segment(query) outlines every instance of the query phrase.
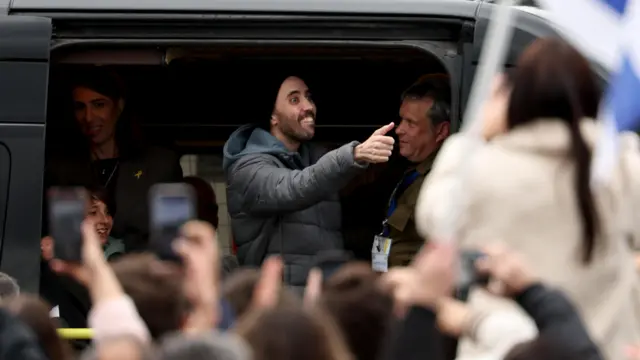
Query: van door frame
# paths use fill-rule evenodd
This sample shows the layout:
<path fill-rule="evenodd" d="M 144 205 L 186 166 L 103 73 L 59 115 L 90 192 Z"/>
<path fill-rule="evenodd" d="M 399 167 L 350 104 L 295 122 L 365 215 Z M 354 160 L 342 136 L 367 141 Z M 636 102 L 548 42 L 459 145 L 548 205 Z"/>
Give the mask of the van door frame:
<path fill-rule="evenodd" d="M 0 20 L 0 145 L 5 149 L 6 167 L 0 164 L 0 191 L 6 190 L 6 194 L 0 194 L 0 270 L 15 278 L 23 291 L 37 293 L 39 289 L 40 271 L 40 249 L 43 183 L 45 159 L 45 134 L 50 52 L 52 29 L 51 19 L 43 17 L 1 15 Z"/>

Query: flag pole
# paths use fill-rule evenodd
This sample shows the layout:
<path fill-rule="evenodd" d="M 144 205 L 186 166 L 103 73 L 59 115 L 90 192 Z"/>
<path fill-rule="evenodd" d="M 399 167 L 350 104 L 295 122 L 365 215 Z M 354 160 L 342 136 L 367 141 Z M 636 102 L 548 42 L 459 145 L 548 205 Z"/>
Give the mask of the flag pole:
<path fill-rule="evenodd" d="M 491 18 L 484 40 L 482 51 L 472 87 L 468 104 L 464 114 L 464 120 L 461 131 L 476 141 L 466 142 L 467 147 L 464 151 L 465 156 L 458 169 L 459 177 L 451 196 L 451 202 L 442 206 L 449 206 L 442 224 L 437 225 L 442 227 L 441 231 L 435 231 L 443 240 L 452 241 L 457 237 L 463 202 L 466 200 L 465 193 L 466 184 L 470 181 L 468 172 L 474 154 L 479 147 L 483 146 L 482 132 L 483 124 L 482 111 L 485 103 L 490 95 L 491 88 L 494 78 L 501 70 L 506 58 L 514 30 L 512 25 L 514 13 L 512 8 L 518 0 L 499 0 L 492 11 Z"/>

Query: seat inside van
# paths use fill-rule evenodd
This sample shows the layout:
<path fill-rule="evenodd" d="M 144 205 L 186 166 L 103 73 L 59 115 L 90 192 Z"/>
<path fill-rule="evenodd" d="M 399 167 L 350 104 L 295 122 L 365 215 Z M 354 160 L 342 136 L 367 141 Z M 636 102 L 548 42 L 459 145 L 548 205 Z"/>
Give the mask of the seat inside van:
<path fill-rule="evenodd" d="M 364 141 L 377 127 L 399 120 L 398 113 L 401 93 L 422 75 L 446 72 L 439 59 L 423 50 L 407 47 L 370 48 L 278 46 L 236 46 L 230 47 L 195 48 L 179 47 L 133 49 L 129 48 L 61 48 L 52 54 L 47 127 L 47 150 L 64 145 L 65 125 L 73 117 L 70 111 L 70 94 L 67 81 L 73 73 L 83 67 L 96 65 L 109 66 L 122 80 L 126 90 L 126 108 L 134 116 L 147 142 L 172 148 L 181 155 L 184 174 L 202 177 L 214 186 L 220 211 L 219 237 L 224 248 L 229 250 L 232 237 L 226 206 L 225 185 L 221 167 L 222 147 L 229 136 L 238 126 L 248 123 L 268 123 L 267 109 L 262 108 L 265 97 L 275 100 L 276 86 L 269 94 L 267 84 L 281 82 L 288 75 L 300 76 L 309 86 L 317 106 L 317 121 L 315 141 L 331 148 L 353 140 Z M 347 248 L 355 253 L 356 257 L 366 259 L 370 254 L 371 239 L 380 229 L 389 195 L 407 164 L 396 155 L 390 164 L 377 167 L 346 189 L 343 195 L 343 224 Z"/>

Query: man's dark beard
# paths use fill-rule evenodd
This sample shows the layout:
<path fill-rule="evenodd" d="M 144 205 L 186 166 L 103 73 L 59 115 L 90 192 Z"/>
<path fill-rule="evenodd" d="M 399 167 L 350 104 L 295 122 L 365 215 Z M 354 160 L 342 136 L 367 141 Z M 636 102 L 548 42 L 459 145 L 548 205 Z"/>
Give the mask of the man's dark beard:
<path fill-rule="evenodd" d="M 302 134 L 297 133 L 289 120 L 285 121 L 280 124 L 282 134 L 294 141 L 302 143 L 311 140 L 312 136 L 308 138 Z M 298 125 L 305 117 L 311 117 L 315 121 L 315 115 L 313 111 L 309 110 L 299 115 L 298 116 L 295 121 Z"/>

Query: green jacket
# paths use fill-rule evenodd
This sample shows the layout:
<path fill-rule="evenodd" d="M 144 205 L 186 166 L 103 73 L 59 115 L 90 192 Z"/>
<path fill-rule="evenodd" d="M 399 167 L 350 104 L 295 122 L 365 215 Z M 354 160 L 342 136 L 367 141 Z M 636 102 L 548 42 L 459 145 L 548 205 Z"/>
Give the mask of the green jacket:
<path fill-rule="evenodd" d="M 124 243 L 122 240 L 110 237 L 109 237 L 105 245 L 103 245 L 103 249 L 106 261 L 112 260 L 121 255 L 125 254 L 125 248 Z"/>
<path fill-rule="evenodd" d="M 423 183 L 431 168 L 437 154 L 436 151 L 424 161 L 409 169 L 406 173 L 416 170 L 419 174 L 415 181 L 410 184 L 397 200 L 397 207 L 387 220 L 387 224 L 389 231 L 389 236 L 392 240 L 392 244 L 389 255 L 388 263 L 389 267 L 402 266 L 408 265 L 426 241 L 417 233 L 415 225 L 415 209 L 418 197 Z"/>

